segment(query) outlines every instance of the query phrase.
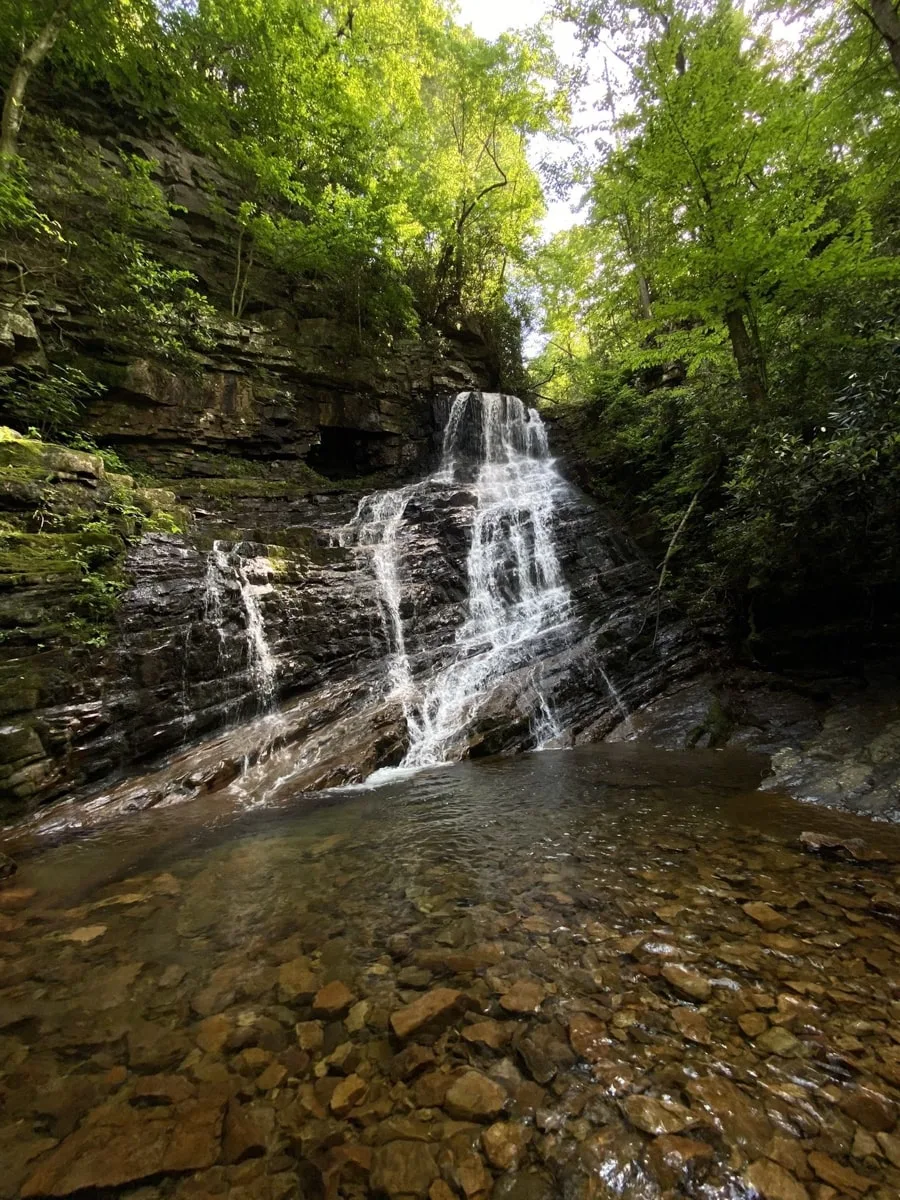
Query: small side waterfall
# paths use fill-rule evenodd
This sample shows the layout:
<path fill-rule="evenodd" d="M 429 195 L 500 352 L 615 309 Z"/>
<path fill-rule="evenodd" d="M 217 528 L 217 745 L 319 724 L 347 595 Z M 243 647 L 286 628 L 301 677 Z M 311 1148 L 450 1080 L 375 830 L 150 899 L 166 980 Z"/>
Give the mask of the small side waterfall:
<path fill-rule="evenodd" d="M 204 621 L 214 629 L 218 642 L 218 656 L 220 663 L 225 653 L 227 638 L 225 629 L 228 595 L 233 592 L 237 593 L 242 614 L 245 638 L 247 667 L 261 710 L 267 710 L 274 702 L 277 677 L 275 660 L 267 641 L 260 597 L 272 591 L 270 583 L 253 584 L 248 576 L 246 560 L 228 543 L 216 540 L 207 558 L 204 595 Z"/>
<path fill-rule="evenodd" d="M 544 655 L 565 643 L 570 627 L 570 599 L 555 547 L 553 529 L 557 503 L 565 488 L 548 452 L 546 431 L 537 412 L 513 396 L 468 392 L 457 395 L 446 420 L 441 461 L 437 471 L 418 483 L 364 498 L 341 541 L 371 549 L 379 603 L 389 649 L 388 694 L 402 703 L 410 740 L 403 767 L 420 767 L 443 762 L 464 750 L 468 732 L 493 693 L 518 671 L 537 665 Z M 427 494 L 463 489 L 474 510 L 466 565 L 466 604 L 451 646 L 435 660 L 424 654 L 421 664 L 408 651 L 404 617 L 404 551 L 411 534 L 407 514 L 412 504 Z M 552 697 L 534 669 L 527 695 L 516 695 L 518 705 L 529 705 L 534 744 L 539 745 L 560 734 Z"/>

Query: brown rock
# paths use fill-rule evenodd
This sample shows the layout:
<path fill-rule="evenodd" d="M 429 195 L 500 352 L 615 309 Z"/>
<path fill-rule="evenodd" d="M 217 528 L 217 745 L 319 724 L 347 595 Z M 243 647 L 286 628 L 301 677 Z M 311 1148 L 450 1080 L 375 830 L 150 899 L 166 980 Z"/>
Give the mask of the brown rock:
<path fill-rule="evenodd" d="M 313 971 L 309 962 L 306 958 L 301 957 L 282 964 L 278 971 L 278 998 L 280 1002 L 304 1004 L 311 1000 L 319 988 L 319 979 Z"/>
<path fill-rule="evenodd" d="M 461 1077 L 454 1081 L 447 1093 L 444 1106 L 450 1115 L 462 1120 L 490 1121 L 500 1115 L 504 1108 L 507 1098 L 505 1091 L 501 1086 L 476 1071 L 467 1071 Z"/>
<path fill-rule="evenodd" d="M 655 1098 L 643 1095 L 633 1095 L 626 1098 L 622 1106 L 631 1123 L 645 1132 L 656 1135 L 678 1133 L 695 1121 L 688 1109 L 675 1101 Z"/>
<path fill-rule="evenodd" d="M 344 1117 L 358 1104 L 362 1102 L 367 1094 L 368 1088 L 367 1082 L 354 1073 L 339 1082 L 333 1093 L 330 1102 L 331 1111 L 338 1117 Z"/>
<path fill-rule="evenodd" d="M 443 1106 L 447 1093 L 452 1085 L 459 1076 L 442 1071 L 430 1071 L 417 1079 L 412 1087 L 417 1105 L 422 1108 L 434 1108 Z"/>
<path fill-rule="evenodd" d="M 773 907 L 763 901 L 745 903 L 742 907 L 744 912 L 767 931 L 775 931 L 787 924 L 787 919 L 776 911 Z"/>
<path fill-rule="evenodd" d="M 745 1013 L 738 1016 L 737 1022 L 741 1030 L 747 1037 L 754 1038 L 765 1032 L 768 1027 L 768 1020 L 762 1013 L 754 1012 Z"/>
<path fill-rule="evenodd" d="M 713 1148 L 707 1144 L 693 1139 L 666 1134 L 655 1138 L 648 1149 L 648 1161 L 657 1179 L 664 1188 L 675 1188 L 682 1182 L 684 1177 L 696 1164 L 711 1160 L 714 1156 Z"/>
<path fill-rule="evenodd" d="M 74 1132 L 43 1162 L 22 1188 L 21 1197 L 66 1196 L 81 1189 L 119 1187 L 160 1173 L 203 1170 L 212 1166 L 219 1158 L 222 1121 L 222 1107 L 194 1104 L 178 1109 L 174 1116 L 159 1119 L 157 1110 L 132 1110 L 127 1121 L 114 1125 L 85 1125 Z"/>
<path fill-rule="evenodd" d="M 262 1157 L 266 1152 L 272 1122 L 264 1119 L 258 1106 L 238 1104 L 234 1099 L 229 1105 L 224 1124 L 223 1149 L 224 1160 L 228 1163 L 234 1164 L 253 1158 Z"/>
<path fill-rule="evenodd" d="M 299 1022 L 295 1027 L 298 1046 L 304 1051 L 315 1052 L 321 1050 L 324 1044 L 324 1028 L 322 1022 L 318 1021 Z"/>
<path fill-rule="evenodd" d="M 376 1193 L 383 1193 L 389 1196 L 426 1197 L 432 1184 L 439 1178 L 439 1171 L 432 1151 L 423 1142 L 397 1140 L 378 1147 L 373 1154 L 371 1173 L 371 1190 Z"/>
<path fill-rule="evenodd" d="M 608 1039 L 606 1024 L 598 1018 L 586 1013 L 577 1013 L 570 1018 L 568 1029 L 569 1038 L 573 1051 L 588 1062 L 594 1062 L 603 1057 Z"/>
<path fill-rule="evenodd" d="M 667 964 L 662 969 L 662 976 L 678 991 L 694 999 L 705 1001 L 710 997 L 712 988 L 709 981 L 697 972 L 685 966 L 677 964 Z"/>
<path fill-rule="evenodd" d="M 538 1012 L 547 994 L 546 989 L 535 981 L 525 980 L 518 980 L 500 999 L 500 1005 L 505 1011 L 516 1014 L 532 1014 Z"/>
<path fill-rule="evenodd" d="M 355 998 L 353 994 L 342 981 L 336 980 L 326 985 L 316 993 L 313 1003 L 313 1012 L 315 1016 L 335 1019 L 345 1014 L 354 1002 Z"/>
<path fill-rule="evenodd" d="M 176 1066 L 186 1055 L 190 1049 L 189 1039 L 178 1030 L 171 1030 L 151 1022 L 134 1022 L 128 1034 L 129 1067 L 135 1071 L 153 1073 L 164 1072 Z"/>
<path fill-rule="evenodd" d="M 757 1159 L 745 1172 L 745 1179 L 755 1190 L 763 1200 L 809 1200 L 809 1192 L 792 1174 L 776 1163 L 768 1159 Z"/>
<path fill-rule="evenodd" d="M 500 1049 L 510 1040 L 511 1032 L 504 1024 L 493 1020 L 486 1020 L 464 1027 L 461 1034 L 465 1040 L 474 1044 L 482 1044 L 494 1049 Z"/>
<path fill-rule="evenodd" d="M 398 1080 L 405 1080 L 413 1078 L 429 1066 L 434 1066 L 436 1061 L 434 1053 L 430 1048 L 413 1043 L 407 1046 L 391 1060 L 390 1073 L 392 1078 Z"/>
<path fill-rule="evenodd" d="M 438 1179 L 431 1185 L 428 1195 L 430 1200 L 456 1200 L 456 1193 L 443 1180 Z"/>
<path fill-rule="evenodd" d="M 838 1105 L 848 1116 L 871 1132 L 890 1131 L 897 1122 L 897 1111 L 893 1102 L 881 1093 L 870 1088 L 858 1087 L 843 1092 Z"/>
<path fill-rule="evenodd" d="M 708 1027 L 705 1016 L 700 1012 L 688 1007 L 676 1007 L 672 1013 L 673 1023 L 678 1031 L 686 1039 L 702 1045 L 708 1045 L 712 1040 L 712 1036 Z"/>
<path fill-rule="evenodd" d="M 426 993 L 411 1004 L 392 1013 L 390 1019 L 391 1027 L 398 1038 L 404 1040 L 420 1032 L 431 1031 L 444 1027 L 460 1014 L 465 999 L 463 993 L 450 988 L 437 988 Z"/>
<path fill-rule="evenodd" d="M 107 931 L 107 926 L 100 924 L 87 926 L 80 927 L 64 935 L 65 940 L 72 941 L 81 944 L 85 944 L 93 942 L 103 936 Z"/>
<path fill-rule="evenodd" d="M 884 1154 L 894 1166 L 900 1168 L 900 1135 L 883 1131 L 876 1134 L 876 1139 Z"/>
<path fill-rule="evenodd" d="M 280 1062 L 271 1062 L 258 1077 L 256 1081 L 256 1086 L 259 1091 L 269 1091 L 280 1086 L 287 1076 L 287 1070 Z"/>
<path fill-rule="evenodd" d="M 862 1176 L 851 1169 L 843 1166 L 828 1155 L 819 1151 L 812 1151 L 808 1156 L 809 1164 L 816 1176 L 824 1182 L 835 1187 L 840 1191 L 858 1194 L 864 1193 L 875 1185 L 875 1181 Z"/>
<path fill-rule="evenodd" d="M 785 1168 L 791 1173 L 802 1180 L 811 1180 L 811 1172 L 808 1165 L 806 1154 L 799 1142 L 794 1139 L 781 1135 L 775 1135 L 767 1147 L 766 1156 Z"/>
<path fill-rule="evenodd" d="M 788 1030 L 781 1026 L 773 1026 L 755 1039 L 755 1046 L 769 1054 L 773 1054 L 783 1057 L 794 1057 L 804 1052 L 803 1044 Z"/>
<path fill-rule="evenodd" d="M 722 1133 L 726 1141 L 759 1156 L 765 1153 L 765 1149 L 774 1131 L 762 1105 L 749 1097 L 730 1081 L 716 1076 L 690 1081 L 686 1086 L 686 1090 L 712 1118 L 716 1126 Z"/>
<path fill-rule="evenodd" d="M 482 1142 L 488 1162 L 494 1167 L 500 1170 L 506 1170 L 516 1168 L 531 1139 L 531 1130 L 517 1122 L 496 1122 L 482 1133 Z"/>
<path fill-rule="evenodd" d="M 456 1167 L 455 1174 L 457 1182 L 467 1200 L 474 1200 L 478 1197 L 486 1197 L 493 1186 L 493 1178 L 487 1170 L 481 1156 L 473 1152 L 462 1156 Z"/>
<path fill-rule="evenodd" d="M 853 1158 L 866 1158 L 872 1156 L 878 1157 L 882 1153 L 878 1143 L 873 1135 L 864 1129 L 857 1127 L 855 1131 L 854 1138 L 850 1153 Z"/>

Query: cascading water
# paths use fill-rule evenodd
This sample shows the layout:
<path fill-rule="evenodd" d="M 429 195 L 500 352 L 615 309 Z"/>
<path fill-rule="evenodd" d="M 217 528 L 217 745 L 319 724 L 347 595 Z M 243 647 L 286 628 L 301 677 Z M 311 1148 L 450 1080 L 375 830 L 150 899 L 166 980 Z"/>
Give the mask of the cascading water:
<path fill-rule="evenodd" d="M 204 594 L 204 620 L 215 630 L 218 641 L 218 656 L 221 663 L 227 640 L 224 626 L 227 594 L 236 588 L 240 598 L 245 636 L 247 668 L 261 708 L 268 709 L 274 701 L 276 684 L 276 664 L 267 641 L 260 597 L 271 590 L 271 584 L 253 584 L 248 576 L 246 561 L 227 543 L 216 540 L 208 556 Z"/>
<path fill-rule="evenodd" d="M 342 541 L 371 547 L 379 601 L 389 649 L 388 681 L 391 697 L 402 702 L 410 742 L 402 767 L 420 767 L 444 762 L 464 751 L 467 735 L 491 693 L 518 670 L 539 662 L 548 650 L 565 642 L 570 626 L 570 599 L 554 544 L 553 528 L 557 505 L 565 487 L 549 454 L 545 429 L 537 412 L 510 395 L 468 392 L 456 396 L 446 422 L 439 470 L 417 484 L 364 498 Z M 474 515 L 466 564 L 466 608 L 448 655 L 418 671 L 408 651 L 403 619 L 404 548 L 410 532 L 406 516 L 411 503 L 425 493 L 455 487 L 472 494 Z M 551 695 L 547 694 L 537 672 L 532 672 L 530 703 L 535 745 L 560 735 Z"/>

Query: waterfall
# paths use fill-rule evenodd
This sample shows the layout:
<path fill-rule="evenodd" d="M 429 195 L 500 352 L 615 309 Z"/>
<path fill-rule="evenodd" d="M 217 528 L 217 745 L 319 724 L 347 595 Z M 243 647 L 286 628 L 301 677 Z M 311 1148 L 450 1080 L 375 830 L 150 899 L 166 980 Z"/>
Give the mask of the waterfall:
<path fill-rule="evenodd" d="M 445 424 L 441 462 L 434 473 L 418 483 L 364 498 L 342 542 L 370 548 L 380 610 L 389 650 L 387 680 L 390 697 L 402 703 L 410 740 L 403 767 L 420 767 L 443 762 L 465 750 L 466 737 L 492 693 L 515 672 L 536 663 L 550 648 L 564 643 L 570 628 L 570 600 L 555 547 L 553 529 L 557 506 L 565 487 L 548 452 L 546 431 L 537 412 L 511 396 L 466 391 L 454 399 Z M 418 670 L 408 651 L 404 625 L 404 548 L 410 535 L 405 518 L 411 502 L 423 493 L 462 487 L 472 496 L 474 509 L 466 566 L 466 607 L 448 654 Z M 560 734 L 552 699 L 533 675 L 528 695 L 515 697 L 519 704 L 531 704 L 530 717 L 536 745 Z"/>
<path fill-rule="evenodd" d="M 225 616 L 228 593 L 235 590 L 240 598 L 246 650 L 245 654 L 248 672 L 261 708 L 268 709 L 274 701 L 277 677 L 275 660 L 267 641 L 260 597 L 272 591 L 271 584 L 253 584 L 248 576 L 246 560 L 238 554 L 237 549 L 217 539 L 207 557 L 204 596 L 204 619 L 215 631 L 218 642 L 218 660 L 221 665 L 226 645 Z M 262 559 L 267 574 L 269 568 L 268 559 Z"/>

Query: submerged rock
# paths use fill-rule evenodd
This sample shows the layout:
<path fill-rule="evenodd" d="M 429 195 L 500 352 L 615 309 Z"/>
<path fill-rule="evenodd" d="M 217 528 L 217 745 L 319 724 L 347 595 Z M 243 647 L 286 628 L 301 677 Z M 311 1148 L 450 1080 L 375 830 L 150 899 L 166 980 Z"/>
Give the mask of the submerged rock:
<path fill-rule="evenodd" d="M 219 1156 L 223 1115 L 222 1106 L 197 1103 L 179 1108 L 172 1117 L 163 1110 L 136 1110 L 120 1123 L 105 1125 L 101 1122 L 84 1126 L 68 1137 L 38 1168 L 21 1189 L 21 1197 L 66 1196 L 83 1189 L 119 1187 L 163 1173 L 201 1170 L 213 1166 Z"/>
<path fill-rule="evenodd" d="M 409 1005 L 392 1013 L 390 1019 L 391 1027 L 398 1038 L 405 1040 L 417 1034 L 442 1028 L 457 1018 L 465 1008 L 465 998 L 462 992 L 448 988 L 437 988 L 427 993 Z"/>

